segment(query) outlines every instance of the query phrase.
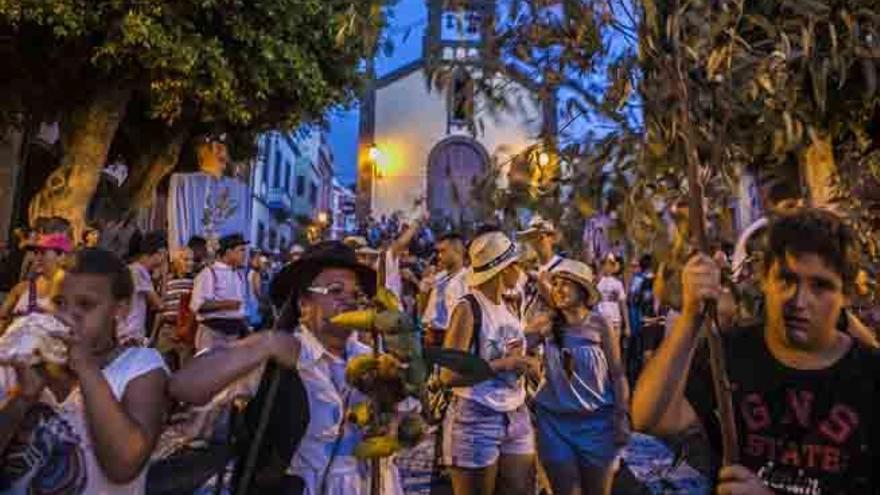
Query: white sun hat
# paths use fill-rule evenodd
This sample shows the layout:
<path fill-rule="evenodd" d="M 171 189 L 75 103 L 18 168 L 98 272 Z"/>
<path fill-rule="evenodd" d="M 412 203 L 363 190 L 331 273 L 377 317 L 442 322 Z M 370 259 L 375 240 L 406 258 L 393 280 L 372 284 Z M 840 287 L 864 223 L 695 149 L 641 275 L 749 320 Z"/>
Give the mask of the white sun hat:
<path fill-rule="evenodd" d="M 509 239 L 504 233 L 495 231 L 483 234 L 473 239 L 469 247 L 468 251 L 471 262 L 471 267 L 468 274 L 467 281 L 469 286 L 474 287 L 478 286 L 493 278 L 510 265 L 518 260 L 521 254 L 516 244 Z"/>
<path fill-rule="evenodd" d="M 536 214 L 530 220 L 527 229 L 518 232 L 516 237 L 523 239 L 531 237 L 540 234 L 552 234 L 556 233 L 556 229 L 553 223 Z"/>
<path fill-rule="evenodd" d="M 596 304 L 601 300 L 601 296 L 596 286 L 595 275 L 592 269 L 589 265 L 576 260 L 568 259 L 564 259 L 553 269 L 552 276 L 569 280 L 579 285 L 586 290 L 588 297 L 587 305 L 592 306 Z"/>
<path fill-rule="evenodd" d="M 368 241 L 364 236 L 352 235 L 344 238 L 343 243 L 351 248 L 356 250 L 360 248 L 368 246 Z"/>

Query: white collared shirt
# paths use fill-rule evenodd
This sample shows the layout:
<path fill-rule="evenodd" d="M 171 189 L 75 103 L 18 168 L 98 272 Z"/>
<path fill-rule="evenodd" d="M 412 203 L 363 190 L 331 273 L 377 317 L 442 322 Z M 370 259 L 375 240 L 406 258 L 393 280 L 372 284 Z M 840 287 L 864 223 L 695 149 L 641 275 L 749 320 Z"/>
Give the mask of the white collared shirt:
<path fill-rule="evenodd" d="M 192 311 L 196 313 L 199 321 L 215 318 L 243 319 L 245 315 L 245 305 L 247 290 L 244 273 L 220 261 L 216 261 L 211 265 L 205 268 L 195 278 L 190 307 Z M 199 309 L 206 301 L 220 301 L 223 300 L 233 300 L 242 302 L 239 309 L 231 311 L 219 311 L 208 313 L 199 313 Z"/>
<path fill-rule="evenodd" d="M 302 327 L 295 335 L 301 346 L 297 369 L 307 391 L 310 419 L 304 436 L 290 463 L 288 473 L 300 477 L 306 484 L 304 495 L 356 495 L 369 493 L 370 478 L 367 463 L 356 459 L 353 454 L 355 448 L 362 438 L 362 433 L 357 426 L 344 420 L 346 413 L 355 405 L 369 399 L 345 382 L 345 368 L 348 360 L 356 356 L 371 353 L 371 348 L 359 342 L 354 334 L 347 342 L 344 359 L 330 353 L 308 328 Z M 383 465 L 387 472 L 382 476 L 385 485 L 381 493 L 395 494 L 402 493 L 399 476 L 391 461 L 384 461 Z M 320 484 L 327 477 L 322 491 Z M 340 435 L 340 427 L 345 428 Z"/>
<path fill-rule="evenodd" d="M 422 318 L 423 323 L 437 329 L 447 329 L 453 308 L 458 301 L 467 292 L 466 277 L 467 270 L 463 269 L 451 275 L 444 271 L 437 274 Z"/>
<path fill-rule="evenodd" d="M 142 340 L 147 335 L 147 331 L 146 327 L 147 323 L 148 305 L 147 298 L 149 293 L 154 291 L 150 272 L 145 266 L 138 262 L 133 262 L 129 267 L 133 283 L 133 292 L 128 314 L 123 325 L 120 326 L 117 337 L 121 343 L 127 340 Z"/>

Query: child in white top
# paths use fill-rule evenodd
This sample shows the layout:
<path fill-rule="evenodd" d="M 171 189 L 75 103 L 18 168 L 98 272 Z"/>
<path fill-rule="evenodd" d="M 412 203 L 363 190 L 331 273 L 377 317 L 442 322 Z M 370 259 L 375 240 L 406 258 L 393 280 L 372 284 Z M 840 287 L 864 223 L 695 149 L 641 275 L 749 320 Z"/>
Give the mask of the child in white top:
<path fill-rule="evenodd" d="M 0 493 L 19 494 L 40 493 L 95 494 L 139 494 L 144 492 L 146 465 L 161 430 L 164 413 L 167 370 L 159 353 L 152 349 L 118 347 L 116 322 L 124 319 L 132 292 L 132 283 L 127 267 L 109 251 L 89 248 L 77 253 L 73 267 L 61 277 L 52 292 L 56 316 L 71 326 L 72 332 L 67 339 L 69 362 L 65 369 L 49 374 L 42 365 L 29 367 L 13 362 L 0 369 L 0 383 L 3 387 L 0 406 Z"/>

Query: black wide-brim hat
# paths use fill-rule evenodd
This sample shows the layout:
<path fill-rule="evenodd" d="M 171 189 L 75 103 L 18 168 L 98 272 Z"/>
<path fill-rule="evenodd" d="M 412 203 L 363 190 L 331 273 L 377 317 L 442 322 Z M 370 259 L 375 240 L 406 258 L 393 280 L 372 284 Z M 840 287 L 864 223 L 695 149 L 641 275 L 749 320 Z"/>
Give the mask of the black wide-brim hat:
<path fill-rule="evenodd" d="M 274 306 L 281 307 L 289 300 L 297 300 L 302 293 L 322 270 L 329 268 L 338 268 L 349 269 L 355 272 L 362 290 L 370 297 L 375 295 L 377 284 L 377 274 L 374 269 L 359 262 L 354 250 L 339 241 L 324 241 L 308 247 L 298 260 L 286 266 L 271 280 L 269 294 Z"/>

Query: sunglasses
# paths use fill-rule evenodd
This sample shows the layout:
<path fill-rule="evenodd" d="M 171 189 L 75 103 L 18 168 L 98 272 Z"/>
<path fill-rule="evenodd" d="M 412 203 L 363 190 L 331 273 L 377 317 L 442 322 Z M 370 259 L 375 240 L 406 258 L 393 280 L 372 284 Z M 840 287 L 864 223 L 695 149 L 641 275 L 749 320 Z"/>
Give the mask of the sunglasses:
<path fill-rule="evenodd" d="M 357 300 L 366 299 L 366 295 L 362 290 L 358 289 L 351 291 L 347 291 L 344 284 L 338 283 L 332 283 L 325 286 L 309 286 L 306 291 L 316 294 L 328 296 L 338 300 L 341 299 L 353 299 Z"/>

